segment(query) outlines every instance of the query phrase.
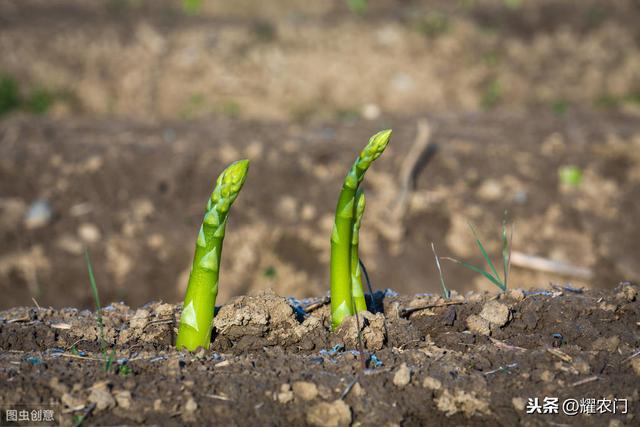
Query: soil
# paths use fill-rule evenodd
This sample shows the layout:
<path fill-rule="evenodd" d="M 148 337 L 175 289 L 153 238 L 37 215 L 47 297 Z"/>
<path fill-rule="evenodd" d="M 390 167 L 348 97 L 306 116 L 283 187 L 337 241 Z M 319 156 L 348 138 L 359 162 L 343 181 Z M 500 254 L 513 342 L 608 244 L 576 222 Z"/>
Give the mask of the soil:
<path fill-rule="evenodd" d="M 500 295 L 484 293 L 454 294 L 450 302 L 434 295 L 398 296 L 391 291 L 377 292 L 374 302 L 381 312 L 347 319 L 337 331 L 330 332 L 329 308 L 323 300 L 298 301 L 281 297 L 270 291 L 236 298 L 218 309 L 211 349 L 182 354 L 172 347 L 181 306 L 153 302 L 136 310 L 116 303 L 102 310 L 103 333 L 93 312 L 70 309 L 23 307 L 0 312 L 0 400 L 6 408 L 18 404 L 50 405 L 65 426 L 84 414 L 89 425 L 137 424 L 156 425 L 206 424 L 253 425 L 257 420 L 264 425 L 523 425 L 571 425 L 602 426 L 637 425 L 640 367 L 638 326 L 640 322 L 639 287 L 625 282 L 608 291 L 582 291 L 572 288 L 535 291 L 512 290 Z M 628 399 L 628 413 L 568 416 L 525 413 L 528 398 L 556 397 L 560 399 Z M 106 372 L 106 354 L 112 355 L 114 362 Z M 106 350 L 101 353 L 99 336 L 103 336 Z"/>
<path fill-rule="evenodd" d="M 222 262 L 219 301 L 270 287 L 280 294 L 301 298 L 323 295 L 328 289 L 329 239 L 340 182 L 356 151 L 382 124 L 361 121 L 345 124 L 305 126 L 223 119 L 186 124 L 142 125 L 113 120 L 87 121 L 36 119 L 16 116 L 0 122 L 0 208 L 2 212 L 0 258 L 0 308 L 31 304 L 34 297 L 41 305 L 93 307 L 82 246 L 89 247 L 102 299 L 139 306 L 155 298 L 176 302 L 183 297 L 197 231 L 213 181 L 224 165 L 242 156 L 252 159 L 249 178 L 231 213 Z M 640 278 L 640 231 L 635 225 L 640 209 L 640 120 L 627 116 L 574 112 L 563 118 L 547 114 L 486 113 L 385 118 L 383 125 L 396 129 L 389 149 L 368 172 L 364 185 L 369 198 L 361 233 L 361 254 L 376 289 L 391 287 L 402 293 L 438 292 L 440 285 L 429 242 L 434 242 L 439 255 L 483 263 L 467 224 L 472 221 L 495 260 L 500 250 L 500 225 L 506 209 L 515 225 L 514 250 L 590 268 L 595 276 L 589 280 L 551 275 L 513 267 L 511 285 L 526 288 L 550 282 L 604 288 L 615 282 Z M 416 138 L 416 121 L 426 117 L 433 130 L 431 141 L 437 149 L 417 175 L 406 215 L 401 222 L 389 220 L 389 212 L 396 202 L 402 174 L 400 167 Z M 480 276 L 452 263 L 442 264 L 448 286 L 461 292 L 493 286 Z M 30 205 L 39 200 L 47 202 L 53 214 L 47 223 L 31 229 L 24 220 Z M 556 171 L 568 163 L 578 165 L 584 173 L 580 187 L 562 185 Z"/>

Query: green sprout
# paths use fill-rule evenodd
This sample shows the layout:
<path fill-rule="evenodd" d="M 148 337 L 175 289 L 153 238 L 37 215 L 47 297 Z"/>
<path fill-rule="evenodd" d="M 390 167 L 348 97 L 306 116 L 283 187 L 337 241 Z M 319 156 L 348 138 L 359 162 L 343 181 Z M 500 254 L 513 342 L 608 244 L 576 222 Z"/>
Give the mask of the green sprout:
<path fill-rule="evenodd" d="M 436 264 L 437 269 L 439 273 L 439 277 L 442 290 L 442 295 L 445 300 L 449 300 L 451 296 L 451 292 L 446 286 L 443 273 L 440 262 L 440 257 L 436 254 L 435 246 L 433 242 L 431 242 L 431 246 L 434 256 Z"/>
<path fill-rule="evenodd" d="M 88 250 L 85 249 L 85 260 L 90 281 L 90 285 L 96 308 L 96 320 L 99 332 L 100 349 L 105 363 L 103 369 L 106 372 L 110 372 L 112 364 L 115 358 L 115 349 L 112 350 L 110 354 L 107 354 L 107 345 L 104 333 L 104 324 L 101 312 L 102 312 L 97 286 Z M 71 349 L 78 353 L 77 348 L 75 346 Z"/>
<path fill-rule="evenodd" d="M 482 268 L 473 265 L 450 257 L 441 257 L 444 259 L 458 263 L 471 270 L 482 275 L 504 292 L 508 287 L 508 280 L 510 268 L 511 256 L 511 248 L 513 233 L 513 226 L 511 229 L 510 236 L 507 236 L 507 222 L 505 217 L 502 224 L 502 231 L 501 236 L 502 244 L 503 278 L 500 277 L 492 261 L 480 240 L 474 226 L 470 222 L 469 225 L 474 236 L 477 244 L 483 257 L 491 269 L 491 274 Z"/>
<path fill-rule="evenodd" d="M 228 215 L 231 206 L 237 197 L 246 179 L 249 165 L 249 160 L 240 160 L 229 165 L 218 177 L 215 188 L 206 206 L 206 210 L 203 221 L 198 234 L 193 262 L 183 306 L 176 345 L 177 349 L 186 349 L 192 352 L 199 347 L 208 349 L 211 341 L 212 323 L 218 289 L 219 270 L 222 247 Z"/>
<path fill-rule="evenodd" d="M 367 9 L 368 5 L 368 1 L 366 0 L 347 0 L 346 2 L 347 6 L 352 13 L 359 14 L 363 14 Z"/>
<path fill-rule="evenodd" d="M 358 233 L 365 203 L 363 193 L 358 191 L 359 186 L 372 162 L 380 156 L 387 146 L 391 135 L 391 130 L 384 130 L 371 137 L 368 143 L 356 159 L 345 178 L 336 208 L 335 221 L 331 238 L 331 301 L 332 323 L 333 328 L 339 326 L 345 318 L 366 307 L 358 266 L 357 244 L 358 240 L 353 238 Z M 355 245 L 355 256 L 353 251 Z M 355 289 L 359 286 L 359 290 Z"/>
<path fill-rule="evenodd" d="M 484 88 L 484 92 L 482 96 L 481 103 L 483 107 L 487 109 L 495 107 L 501 100 L 503 96 L 503 89 L 501 84 L 499 80 L 495 79 L 488 83 L 488 85 Z"/>
<path fill-rule="evenodd" d="M 189 15 L 196 16 L 200 14 L 202 10 L 203 4 L 203 0 L 183 0 L 182 2 L 182 6 L 184 13 Z"/>
<path fill-rule="evenodd" d="M 578 166 L 571 165 L 561 167 L 558 171 L 559 178 L 562 184 L 573 187 L 577 187 L 581 184 L 583 177 L 582 171 Z"/>

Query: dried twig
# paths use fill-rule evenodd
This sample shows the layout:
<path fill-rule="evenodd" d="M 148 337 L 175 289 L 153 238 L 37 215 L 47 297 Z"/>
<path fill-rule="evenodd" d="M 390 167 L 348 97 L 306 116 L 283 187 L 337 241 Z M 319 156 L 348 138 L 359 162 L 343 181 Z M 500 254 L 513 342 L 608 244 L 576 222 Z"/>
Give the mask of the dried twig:
<path fill-rule="evenodd" d="M 426 119 L 419 119 L 417 125 L 417 135 L 411 148 L 405 157 L 399 170 L 403 172 L 400 178 L 400 191 L 392 212 L 392 218 L 397 221 L 402 221 L 407 210 L 408 206 L 409 197 L 415 186 L 415 181 L 418 173 L 428 159 L 427 155 L 429 152 L 430 145 L 431 129 Z"/>
<path fill-rule="evenodd" d="M 174 322 L 174 317 L 170 318 L 158 319 L 147 322 L 142 329 L 143 331 L 148 327 L 153 325 L 164 324 L 170 324 Z"/>
<path fill-rule="evenodd" d="M 518 363 L 513 363 L 505 366 L 501 366 L 493 370 L 485 372 L 484 375 L 486 376 L 499 372 L 515 368 L 518 366 Z"/>
<path fill-rule="evenodd" d="M 204 396 L 211 398 L 224 401 L 232 401 L 234 400 L 230 398 L 222 395 L 212 394 L 207 394 Z"/>
<path fill-rule="evenodd" d="M 563 262 L 526 254 L 514 250 L 511 255 L 511 261 L 512 265 L 519 267 L 565 276 L 575 277 L 580 279 L 589 280 L 593 278 L 593 272 L 590 268 L 576 266 Z"/>
<path fill-rule="evenodd" d="M 311 303 L 309 305 L 302 307 L 305 312 L 309 313 L 325 305 L 330 303 L 330 296 L 326 296 L 317 302 Z"/>
<path fill-rule="evenodd" d="M 640 350 L 637 351 L 628 357 L 626 358 L 622 361 L 623 363 L 628 361 L 636 357 L 640 356 Z"/>
<path fill-rule="evenodd" d="M 572 362 L 573 358 L 560 350 L 553 348 L 547 348 L 546 351 L 552 355 L 568 363 Z"/>
<path fill-rule="evenodd" d="M 384 215 L 384 220 L 379 222 L 385 226 L 378 227 L 378 230 L 384 238 L 392 242 L 399 242 L 405 234 L 405 229 L 403 221 L 409 207 L 410 197 L 415 188 L 415 181 L 421 169 L 426 165 L 428 161 L 435 152 L 435 145 L 430 144 L 431 129 L 426 119 L 420 119 L 417 124 L 417 134 L 412 146 L 406 154 L 399 169 L 403 173 L 398 178 L 398 185 L 399 189 L 398 194 L 393 203 L 394 208 Z"/>
<path fill-rule="evenodd" d="M 464 304 L 460 301 L 449 301 L 442 303 L 434 304 L 430 304 L 422 306 L 414 307 L 405 307 L 400 309 L 399 312 L 400 317 L 405 317 L 414 312 L 427 309 L 457 305 Z"/>
<path fill-rule="evenodd" d="M 357 377 L 352 380 L 343 392 L 340 397 L 340 400 L 342 400 L 346 397 L 353 387 L 357 381 Z"/>
<path fill-rule="evenodd" d="M 527 350 L 528 349 L 517 346 L 511 345 L 499 340 L 489 337 L 490 341 L 498 348 L 504 350 L 514 351 L 521 352 L 526 352 Z"/>
<path fill-rule="evenodd" d="M 592 382 L 601 379 L 597 376 L 592 376 L 575 382 L 568 385 L 568 387 L 575 387 Z"/>
<path fill-rule="evenodd" d="M 30 320 L 30 318 L 28 314 L 26 316 L 18 318 L 11 319 L 6 322 L 9 323 L 25 322 Z"/>

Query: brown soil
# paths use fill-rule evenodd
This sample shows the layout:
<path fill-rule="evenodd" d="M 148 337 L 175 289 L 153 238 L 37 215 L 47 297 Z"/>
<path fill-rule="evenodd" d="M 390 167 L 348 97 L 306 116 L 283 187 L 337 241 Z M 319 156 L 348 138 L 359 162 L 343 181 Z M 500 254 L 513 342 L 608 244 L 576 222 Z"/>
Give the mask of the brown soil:
<path fill-rule="evenodd" d="M 108 353 L 114 349 L 117 362 L 105 373 L 96 318 L 91 312 L 72 309 L 16 308 L 0 312 L 0 400 L 5 407 L 17 404 L 52 405 L 67 426 L 74 415 L 88 413 L 87 422 L 93 425 L 138 423 L 169 425 L 187 424 L 255 425 L 256 420 L 265 425 L 435 425 L 586 425 L 636 425 L 640 412 L 638 404 L 639 365 L 637 324 L 640 320 L 638 286 L 623 283 L 611 291 L 576 292 L 573 288 L 532 292 L 513 290 L 501 295 L 472 293 L 464 297 L 455 295 L 448 306 L 437 296 L 399 297 L 378 293 L 376 301 L 385 314 L 360 316 L 361 339 L 367 350 L 360 356 L 354 318 L 334 333 L 329 332 L 328 306 L 308 303 L 310 314 L 293 308 L 296 303 L 269 292 L 250 297 L 240 297 L 220 308 L 214 322 L 216 327 L 211 350 L 187 354 L 175 351 L 171 345 L 181 307 L 154 302 L 136 310 L 117 303 L 103 309 L 104 335 Z M 527 415 L 523 410 L 528 398 L 557 397 L 561 399 L 608 398 L 629 399 L 629 414 L 578 416 Z"/>
<path fill-rule="evenodd" d="M 640 121 L 627 116 L 575 112 L 561 119 L 549 114 L 490 113 L 428 116 L 437 150 L 418 175 L 403 223 L 389 222 L 387 214 L 397 199 L 402 163 L 415 140 L 415 119 L 387 117 L 381 123 L 358 122 L 328 126 L 301 126 L 219 119 L 206 123 L 143 126 L 120 121 L 57 121 L 15 117 L 0 122 L 0 208 L 2 212 L 0 258 L 0 307 L 31 304 L 33 296 L 41 305 L 89 307 L 93 305 L 81 246 L 89 246 L 102 298 L 138 306 L 156 298 L 176 302 L 183 297 L 195 236 L 214 177 L 228 162 L 245 156 L 253 160 L 248 181 L 232 212 L 224 249 L 219 302 L 251 291 L 272 288 L 280 294 L 302 298 L 323 295 L 328 289 L 329 238 L 340 182 L 358 148 L 383 124 L 396 129 L 389 150 L 370 170 L 364 183 L 369 201 L 361 233 L 361 252 L 376 289 L 391 287 L 402 293 L 438 292 L 439 282 L 429 243 L 434 242 L 441 256 L 450 255 L 480 263 L 479 254 L 466 222 L 474 222 L 491 254 L 498 255 L 500 225 L 505 208 L 515 223 L 514 250 L 592 268 L 595 278 L 583 281 L 513 268 L 512 285 L 525 288 L 543 283 L 573 281 L 575 286 L 606 287 L 611 283 L 640 278 L 640 230 L 634 225 L 640 211 Z M 443 264 L 448 285 L 456 290 L 486 289 L 491 283 L 457 265 Z M 47 200 L 54 212 L 49 224 L 29 230 L 23 221 L 26 210 L 37 199 Z M 556 172 L 565 164 L 577 164 L 584 172 L 583 184 L 576 188 L 562 186 Z M 393 227 L 404 229 L 402 233 L 388 233 Z"/>

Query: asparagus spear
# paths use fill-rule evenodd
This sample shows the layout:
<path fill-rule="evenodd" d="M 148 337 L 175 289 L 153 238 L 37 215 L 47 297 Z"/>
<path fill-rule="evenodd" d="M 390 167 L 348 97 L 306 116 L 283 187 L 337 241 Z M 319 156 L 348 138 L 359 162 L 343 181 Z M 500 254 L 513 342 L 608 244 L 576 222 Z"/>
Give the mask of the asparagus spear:
<path fill-rule="evenodd" d="M 355 198 L 355 218 L 353 224 L 352 239 L 351 244 L 350 255 L 351 285 L 353 304 L 356 312 L 367 311 L 366 301 L 364 295 L 359 258 L 359 231 L 365 207 L 365 198 L 363 189 L 358 189 Z"/>
<path fill-rule="evenodd" d="M 356 159 L 345 178 L 336 209 L 335 221 L 331 239 L 331 298 L 332 324 L 334 328 L 340 325 L 345 317 L 353 314 L 351 288 L 350 252 L 353 230 L 355 195 L 359 185 L 362 181 L 365 173 L 373 161 L 380 156 L 388 144 L 392 130 L 384 130 L 371 137 L 367 145 Z"/>
<path fill-rule="evenodd" d="M 220 260 L 228 213 L 232 204 L 237 197 L 245 181 L 249 165 L 249 160 L 240 160 L 229 165 L 218 177 L 215 188 L 206 206 L 206 210 L 202 224 L 197 237 L 195 253 L 184 302 L 176 345 L 177 349 L 185 349 L 192 351 L 199 347 L 209 349 L 216 296 L 217 298 Z"/>

